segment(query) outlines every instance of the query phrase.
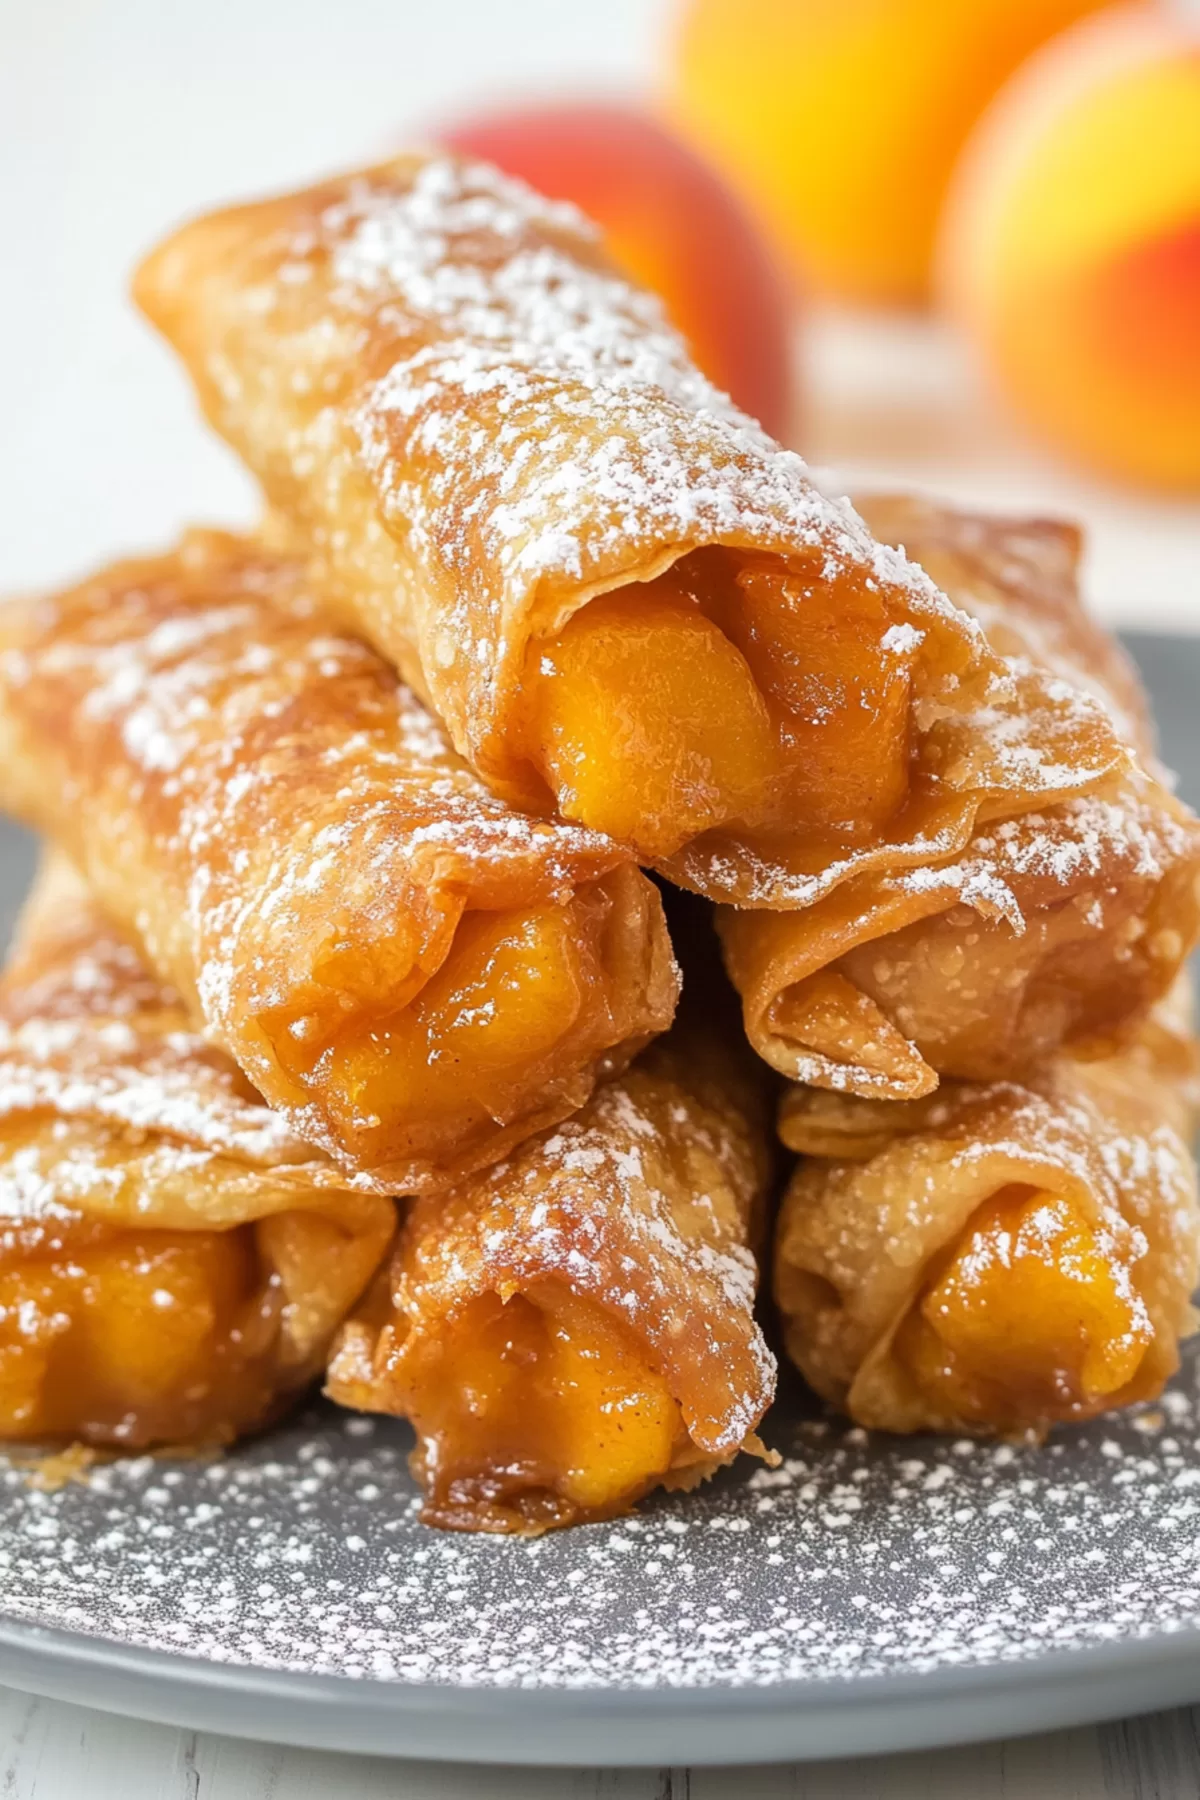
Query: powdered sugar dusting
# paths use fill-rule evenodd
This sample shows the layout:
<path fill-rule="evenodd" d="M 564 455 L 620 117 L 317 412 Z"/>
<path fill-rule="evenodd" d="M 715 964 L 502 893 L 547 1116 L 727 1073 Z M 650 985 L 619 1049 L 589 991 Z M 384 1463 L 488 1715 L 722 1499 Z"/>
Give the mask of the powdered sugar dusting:
<path fill-rule="evenodd" d="M 187 228 L 154 255 L 140 279 L 141 298 L 190 363 L 210 415 L 264 482 L 284 532 L 314 563 L 337 605 L 417 681 L 471 763 L 507 792 L 544 799 L 542 752 L 524 685 L 531 655 L 597 595 L 652 579 L 693 551 L 707 557 L 747 633 L 807 607 L 831 584 L 861 616 L 880 659 L 911 662 L 911 713 L 919 749 L 938 752 L 919 772 L 950 795 L 1002 792 L 1019 805 L 1085 789 L 1119 765 L 1123 754 L 1100 706 L 993 656 L 978 625 L 897 549 L 874 539 L 848 502 L 822 494 L 800 457 L 771 440 L 698 372 L 658 300 L 625 282 L 581 217 L 481 163 L 417 154 Z M 812 877 L 781 801 L 774 841 L 746 842 L 742 824 L 673 858 L 665 873 L 731 904 L 790 908 L 810 903 Z M 821 670 L 811 679 L 793 672 L 774 697 L 786 763 L 788 714 L 808 720 L 823 707 Z M 755 557 L 770 571 L 766 597 L 753 598 L 746 583 Z M 932 816 L 923 802 L 895 826 L 901 835 Z M 937 734 L 940 722 L 961 713 L 962 731 Z"/>
<path fill-rule="evenodd" d="M 1114 793 L 1080 796 L 1066 801 L 1052 813 L 1027 813 L 984 829 L 972 840 L 968 852 L 955 863 L 939 867 L 927 865 L 899 872 L 886 886 L 913 894 L 945 889 L 954 890 L 960 901 L 987 916 L 1003 916 L 1018 933 L 1025 928 L 1024 906 L 1055 904 L 1060 898 L 1093 886 L 1106 895 L 1120 879 L 1158 883 L 1175 864 L 1197 857 L 1197 836 L 1192 820 L 1169 809 L 1142 778 L 1131 778 Z"/>
<path fill-rule="evenodd" d="M 314 1187 L 343 1187 L 346 1180 L 296 1135 L 284 1118 L 266 1107 L 227 1057 L 190 1029 L 177 993 L 151 978 L 130 945 L 97 913 L 83 886 L 60 858 L 43 871 L 20 928 L 12 962 L 0 984 L 0 1120 L 10 1137 L 0 1168 L 0 1217 L 26 1221 L 78 1205 L 85 1213 L 127 1203 L 145 1211 L 171 1182 L 185 1177 L 221 1211 L 217 1188 L 251 1180 L 249 1171 L 293 1171 Z"/>
<path fill-rule="evenodd" d="M 1145 756 L 1154 748 L 1150 712 L 1135 668 L 1115 639 L 1087 614 L 1079 599 L 1078 572 L 1081 538 L 1076 528 L 1059 520 L 976 514 L 940 506 L 916 496 L 866 495 L 858 501 L 873 530 L 926 565 L 948 594 L 980 623 L 994 649 L 1006 655 L 1021 655 L 1091 696 L 1110 714 L 1123 740 Z"/>
<path fill-rule="evenodd" d="M 850 579 L 888 603 L 879 630 L 910 626 L 884 654 L 908 654 L 929 632 L 953 646 L 940 686 L 988 661 L 982 633 L 901 553 L 874 540 L 847 502 L 825 498 L 796 454 L 779 446 L 699 373 L 658 300 L 625 282 L 582 217 L 480 162 L 416 155 L 244 212 L 229 239 L 200 222 L 160 251 L 142 277 L 143 300 L 184 350 L 219 424 L 269 486 L 284 464 L 298 480 L 278 485 L 277 504 L 349 608 L 405 667 L 419 667 L 436 709 L 476 765 L 508 781 L 522 777 L 511 718 L 531 638 L 553 633 L 597 591 L 652 576 L 689 551 L 721 544 L 784 558 L 802 584 Z M 189 289 L 189 270 L 210 280 L 216 303 L 200 315 Z"/>
<path fill-rule="evenodd" d="M 396 359 L 363 400 L 355 421 L 365 457 L 380 483 L 386 509 L 422 553 L 440 541 L 439 517 L 469 470 L 493 485 L 492 499 L 475 509 L 471 528 L 504 577 L 582 579 L 595 559 L 652 536 L 666 543 L 727 535 L 819 548 L 833 569 L 864 564 L 882 584 L 900 581 L 925 605 L 946 610 L 935 590 L 896 553 L 874 544 L 848 506 L 826 500 L 813 485 L 799 456 L 780 448 L 697 371 L 657 297 L 629 286 L 599 255 L 598 232 L 573 208 L 547 201 L 489 166 L 437 156 L 418 165 L 407 187 L 393 178 L 362 176 L 321 215 L 316 243 L 302 238 L 291 266 L 301 268 L 318 243 L 330 247 L 336 300 L 352 310 L 387 308 L 423 320 L 431 338 Z M 428 462 L 421 479 L 401 475 L 396 435 L 413 431 Z M 481 429 L 476 402 L 485 397 L 499 429 Z M 585 422 L 589 454 L 578 461 L 580 421 Z"/>

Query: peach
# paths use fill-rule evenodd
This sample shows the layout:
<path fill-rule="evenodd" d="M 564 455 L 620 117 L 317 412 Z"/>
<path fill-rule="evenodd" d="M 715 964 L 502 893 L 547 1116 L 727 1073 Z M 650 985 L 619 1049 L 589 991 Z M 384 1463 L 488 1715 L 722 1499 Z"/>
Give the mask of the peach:
<path fill-rule="evenodd" d="M 752 203 L 798 274 L 829 294 L 859 301 L 919 301 L 928 295 L 937 218 L 957 154 L 980 112 L 1020 61 L 1054 34 L 1098 7 L 1102 0 L 687 0 L 676 39 L 668 103 L 674 121 L 706 151 Z"/>
<path fill-rule="evenodd" d="M 451 147 L 487 160 L 553 198 L 573 201 L 604 229 L 613 257 L 634 280 L 658 292 L 703 372 L 776 437 L 786 436 L 792 423 L 791 317 L 786 289 L 759 234 L 738 201 L 705 162 L 645 114 L 632 108 L 596 103 L 512 112 L 454 128 L 442 136 Z"/>
<path fill-rule="evenodd" d="M 969 333 L 1002 394 L 1050 443 L 1111 475 L 1175 490 L 1200 490 L 1200 30 L 1146 7 L 1122 7 L 1074 29 L 1031 61 L 995 102 L 971 140 L 948 201 L 938 259 L 947 304 Z"/>

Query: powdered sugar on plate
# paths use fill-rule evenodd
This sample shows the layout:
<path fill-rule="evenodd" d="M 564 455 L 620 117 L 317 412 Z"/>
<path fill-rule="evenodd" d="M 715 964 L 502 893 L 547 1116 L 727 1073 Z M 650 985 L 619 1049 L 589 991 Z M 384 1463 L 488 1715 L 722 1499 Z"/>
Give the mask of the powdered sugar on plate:
<path fill-rule="evenodd" d="M 96 1468 L 86 1484 L 37 1493 L 19 1468 L 0 1477 L 0 1559 L 4 1616 L 231 1665 L 335 1674 L 366 1680 L 508 1687 L 701 1687 L 989 1664 L 1104 1641 L 1152 1636 L 1200 1623 L 1200 1435 L 1194 1362 L 1159 1406 L 1064 1433 L 1042 1449 L 925 1439 L 879 1439 L 779 1406 L 765 1433 L 786 1459 L 774 1472 L 745 1463 L 693 1495 L 657 1498 L 633 1518 L 527 1542 L 445 1537 L 418 1525 L 403 1426 L 323 1411 L 212 1464 L 143 1459 Z"/>

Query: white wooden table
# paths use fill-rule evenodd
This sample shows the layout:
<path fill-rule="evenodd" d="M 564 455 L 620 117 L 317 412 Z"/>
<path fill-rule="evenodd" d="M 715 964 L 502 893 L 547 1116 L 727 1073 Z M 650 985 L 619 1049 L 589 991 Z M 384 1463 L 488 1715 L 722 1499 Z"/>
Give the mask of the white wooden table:
<path fill-rule="evenodd" d="M 785 1765 L 719 1770 L 527 1770 L 381 1761 L 282 1749 L 129 1721 L 0 1689 L 0 1797 L 4 1800 L 1195 1800 L 1200 1791 L 1200 1709 L 1167 1713 L 1136 1721 L 973 1748 L 831 1764 Z"/>

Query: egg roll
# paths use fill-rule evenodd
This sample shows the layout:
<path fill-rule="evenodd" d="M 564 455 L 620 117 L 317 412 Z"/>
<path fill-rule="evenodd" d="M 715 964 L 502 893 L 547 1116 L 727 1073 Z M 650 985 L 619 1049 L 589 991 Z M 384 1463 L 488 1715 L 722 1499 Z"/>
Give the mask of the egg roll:
<path fill-rule="evenodd" d="M 451 749 L 439 726 L 371 649 L 324 622 L 296 566 L 242 538 L 197 531 L 169 556 L 119 564 L 59 598 L 0 607 L 0 801 L 64 845 L 108 915 L 131 931 L 150 965 L 298 1135 L 336 1160 L 359 1185 L 390 1194 L 444 1186 L 584 1103 L 597 1077 L 617 1069 L 672 1017 L 678 984 L 658 892 L 619 845 L 583 828 L 522 816 L 491 794 Z"/>
<path fill-rule="evenodd" d="M 1090 1056 L 1108 1054 L 1171 986 L 1200 929 L 1200 826 L 1169 789 L 1154 759 L 1152 726 L 1136 672 L 1114 639 L 1086 615 L 1077 590 L 1078 532 L 1050 521 L 984 518 L 909 499 L 881 498 L 861 503 L 876 530 L 906 546 L 1017 666 L 1038 663 L 1053 682 L 1069 682 L 1103 704 L 1134 756 L 1128 769 L 1059 804 L 979 825 L 965 851 L 949 860 L 852 879 L 802 913 L 773 914 L 722 909 L 719 922 L 729 971 L 743 998 L 746 1029 L 759 1054 L 795 1080 L 866 1097 L 912 1099 L 935 1090 L 940 1075 L 976 1081 L 1006 1078 L 1065 1047 Z"/>
<path fill-rule="evenodd" d="M 227 210 L 185 226 L 151 255 L 136 277 L 135 298 L 187 364 L 205 413 L 263 484 L 277 541 L 305 553 L 330 604 L 389 657 L 445 723 L 457 748 L 496 790 L 531 810 L 549 809 L 631 843 L 640 861 L 707 896 L 758 907 L 799 907 L 856 871 L 955 854 L 977 820 L 1085 791 L 1123 759 L 1104 711 L 1033 669 L 1012 669 L 915 566 L 873 538 L 847 504 L 825 497 L 804 467 L 700 375 L 657 300 L 623 280 L 583 216 L 480 164 L 444 155 L 412 155 L 281 198 Z"/>
<path fill-rule="evenodd" d="M 225 1443 L 275 1417 L 321 1370 L 333 1333 L 387 1254 L 396 1223 L 391 1201 L 349 1189 L 342 1174 L 267 1109 L 233 1062 L 192 1031 L 177 995 L 151 977 L 131 943 L 106 924 L 71 866 L 58 856 L 43 865 L 0 983 L 0 1440 L 64 1439 L 123 1449 Z"/>
<path fill-rule="evenodd" d="M 420 1197 L 406 1217 L 390 1267 L 341 1333 L 330 1363 L 326 1392 L 341 1405 L 408 1417 L 418 1436 L 412 1464 L 424 1490 L 424 1520 L 459 1530 L 530 1533 L 622 1513 L 654 1487 L 689 1488 L 743 1451 L 766 1455 L 755 1432 L 774 1392 L 775 1363 L 753 1314 L 758 1243 L 771 1164 L 769 1112 L 760 1069 L 739 1045 L 686 1010 L 682 1021 L 570 1119 L 437 1201 Z"/>
<path fill-rule="evenodd" d="M 1153 1011 L 1132 1041 L 1109 1059 L 1056 1058 L 1018 1082 L 944 1083 L 937 1093 L 912 1102 L 872 1101 L 797 1086 L 787 1092 L 780 1121 L 783 1140 L 804 1155 L 784 1197 L 773 1279 L 788 1352 L 814 1389 L 862 1425 L 890 1430 L 1040 1437 L 1051 1428 L 1156 1397 L 1179 1363 L 1179 1341 L 1194 1329 L 1200 1219 L 1192 1142 L 1197 1096 L 1195 1040 L 1170 998 Z"/>

